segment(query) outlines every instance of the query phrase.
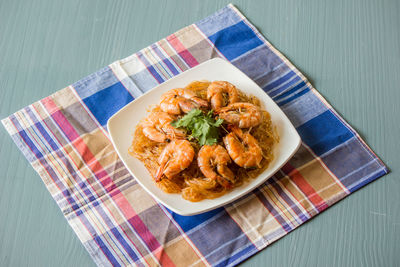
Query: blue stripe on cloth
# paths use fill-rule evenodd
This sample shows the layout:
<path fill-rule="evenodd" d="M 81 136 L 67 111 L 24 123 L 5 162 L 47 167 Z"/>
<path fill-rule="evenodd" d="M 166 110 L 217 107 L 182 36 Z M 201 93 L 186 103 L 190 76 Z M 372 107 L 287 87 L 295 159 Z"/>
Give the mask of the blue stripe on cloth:
<path fill-rule="evenodd" d="M 25 145 L 30 149 L 30 151 L 25 151 L 29 153 L 31 152 L 37 159 L 43 158 L 43 151 L 37 147 L 33 139 L 32 141 L 31 139 L 26 132 L 19 123 L 19 122 L 15 116 L 11 114 L 10 119 L 18 131 L 18 133 L 14 135 L 18 135 Z M 32 160 L 31 163 L 34 159 L 33 156 L 28 158 Z"/>
<path fill-rule="evenodd" d="M 158 73 L 162 74 L 164 78 L 162 79 L 167 80 L 175 75 L 170 71 L 166 65 L 162 63 L 162 61 L 157 63 L 153 65 L 152 65 L 155 69 L 157 68 L 159 70 Z"/>
<path fill-rule="evenodd" d="M 94 238 L 92 239 L 90 239 L 85 242 L 83 242 L 84 247 L 86 248 L 90 255 L 96 255 L 96 257 L 92 257 L 97 266 L 112 266 L 109 259 L 107 258 L 105 254 L 100 251 L 102 249 L 99 249 L 100 245 L 98 244 Z"/>
<path fill-rule="evenodd" d="M 295 127 L 303 124 L 311 119 L 328 110 L 327 106 L 323 104 L 319 98 L 318 98 L 313 92 L 309 91 L 301 97 L 297 99 L 297 100 L 281 106 L 282 109 Z"/>
<path fill-rule="evenodd" d="M 229 7 L 225 7 L 223 8 L 212 15 L 196 23 L 196 25 L 206 36 L 210 36 L 217 32 L 218 32 L 225 28 L 238 23 L 238 22 L 242 21 L 242 18 L 233 10 Z"/>
<path fill-rule="evenodd" d="M 132 95 L 135 99 L 139 97 L 144 93 L 133 81 L 130 77 L 126 77 L 122 79 L 120 81 L 123 85 Z M 126 72 L 125 70 L 122 71 Z"/>
<path fill-rule="evenodd" d="M 108 245 L 105 244 L 102 240 L 101 236 L 96 235 L 92 237 L 96 242 L 100 248 L 103 252 L 104 254 L 112 265 L 113 267 L 117 266 L 121 266 L 121 265 L 116 259 L 109 249 L 108 250 Z"/>
<path fill-rule="evenodd" d="M 79 208 L 76 206 L 76 202 L 75 200 L 72 196 L 71 194 L 71 190 L 66 190 L 66 189 L 63 183 L 58 177 L 56 173 L 50 165 L 42 158 L 38 159 L 43 168 L 48 174 L 51 178 L 54 184 L 59 188 L 67 202 L 70 207 L 70 210 L 75 212 Z M 62 210 L 66 208 L 61 206 Z"/>
<path fill-rule="evenodd" d="M 158 72 L 157 72 L 153 66 L 140 51 L 138 54 L 137 52 L 137 57 L 141 60 L 146 67 L 148 71 L 158 83 L 161 83 L 165 81 L 165 79 L 160 76 Z"/>
<path fill-rule="evenodd" d="M 288 96 L 296 91 L 306 85 L 304 81 L 299 82 L 301 83 L 296 84 L 296 86 L 295 86 L 281 94 L 272 98 L 276 101 L 277 101 Z"/>
<path fill-rule="evenodd" d="M 58 145 L 54 142 L 53 138 L 49 135 L 48 131 L 45 130 L 42 124 L 43 122 L 44 121 L 39 121 L 33 112 L 30 106 L 29 106 L 24 109 L 34 123 L 34 125 L 39 131 L 43 137 L 50 146 L 51 147 L 50 152 L 52 148 L 52 150 L 55 151 L 59 149 Z"/>
<path fill-rule="evenodd" d="M 233 219 L 227 213 L 224 208 L 218 215 L 204 223 L 190 231 L 186 232 L 187 235 L 193 243 L 210 264 L 213 265 L 219 262 L 224 257 L 230 257 L 232 253 L 250 245 L 252 243 Z M 212 242 L 211 243 L 207 237 L 213 237 Z"/>
<path fill-rule="evenodd" d="M 295 75 L 297 76 L 292 76 L 290 79 L 276 87 L 272 90 L 268 92 L 268 95 L 272 97 L 275 97 L 280 95 L 281 94 L 286 93 L 287 90 L 290 90 L 291 87 L 295 86 L 300 82 L 304 83 L 299 76 Z"/>
<path fill-rule="evenodd" d="M 56 156 L 57 154 L 58 160 L 56 161 L 61 161 L 64 166 L 63 167 L 60 163 L 59 166 L 67 173 L 69 173 L 76 183 L 83 191 L 85 193 L 86 197 L 85 197 L 80 194 L 82 196 L 80 196 L 85 202 L 85 204 L 88 204 L 88 202 L 92 202 L 95 207 L 97 203 L 93 202 L 97 199 L 93 196 L 93 193 L 88 190 L 87 187 L 87 183 L 90 183 L 91 180 L 94 180 L 90 177 L 89 177 L 83 181 L 74 169 L 74 168 L 71 163 L 71 161 L 67 158 L 65 154 L 60 151 L 56 151 Z M 64 196 L 71 196 L 71 189 L 68 188 L 63 185 L 65 184 L 59 184 L 57 183 L 61 191 Z M 73 204 L 71 209 L 75 210 L 79 208 L 79 205 L 75 204 Z M 75 203 L 74 199 L 70 199 L 70 203 Z M 76 191 L 77 194 L 80 191 Z"/>
<path fill-rule="evenodd" d="M 319 156 L 328 151 L 338 146 L 349 139 L 355 135 L 347 128 L 343 124 L 329 109 L 327 111 L 319 115 L 300 126 L 297 129 L 301 137 L 303 142 L 312 149 L 315 154 Z"/>
<path fill-rule="evenodd" d="M 282 203 L 280 203 L 284 206 L 289 206 L 289 211 L 292 210 L 295 214 L 295 216 L 293 216 L 296 220 L 300 219 L 302 221 L 297 223 L 301 224 L 303 222 L 307 221 L 309 218 L 309 216 L 304 214 L 300 209 L 285 192 L 278 183 L 276 179 L 277 178 L 273 178 L 268 180 L 268 184 L 270 184 L 276 191 L 279 197 L 283 199 L 286 203 L 286 205 Z M 279 199 L 272 190 L 271 191 L 275 196 L 278 200 Z"/>
<path fill-rule="evenodd" d="M 132 96 L 121 83 L 116 83 L 111 86 L 96 93 L 82 100 L 88 108 L 92 113 L 97 120 L 101 125 L 105 125 L 110 117 L 119 110 L 134 99 Z"/>
<path fill-rule="evenodd" d="M 278 79 L 290 71 L 287 65 L 283 63 L 273 66 L 272 71 L 267 73 L 263 73 L 260 75 L 252 79 L 262 88 L 266 87 L 265 86 Z"/>
<path fill-rule="evenodd" d="M 72 85 L 81 99 L 83 99 L 92 95 L 119 82 L 110 68 L 107 66 L 92 74 L 80 80 Z"/>
<path fill-rule="evenodd" d="M 379 161 L 362 145 L 356 136 L 343 143 L 333 150 L 321 156 L 321 159 L 331 171 L 341 182 L 344 186 L 350 190 L 356 187 L 357 189 L 359 184 L 363 179 L 363 177 L 368 177 L 369 173 L 370 173 L 383 168 Z"/>
<path fill-rule="evenodd" d="M 168 68 L 172 73 L 173 75 L 174 76 L 180 73 L 171 62 L 168 58 L 166 58 L 160 50 L 158 46 L 156 45 L 152 45 L 151 47 L 153 50 L 162 61 Z"/>
<path fill-rule="evenodd" d="M 275 67 L 281 65 L 283 61 L 276 55 L 264 44 L 259 46 L 248 52 L 253 56 L 247 56 L 247 53 L 240 56 L 234 59 L 231 63 L 244 72 L 248 76 L 252 79 L 257 80 L 273 72 L 280 71 Z"/>
<path fill-rule="evenodd" d="M 59 149 L 59 148 L 52 138 L 50 137 L 48 133 L 44 128 L 41 123 L 37 122 L 36 124 L 35 122 L 35 126 L 39 131 L 43 137 L 47 142 L 50 146 L 51 148 L 50 152 L 51 150 L 55 151 Z"/>
<path fill-rule="evenodd" d="M 36 157 L 34 153 L 32 153 L 32 152 L 24 141 L 20 134 L 18 133 L 11 135 L 11 138 L 16 145 L 21 151 L 26 159 L 31 163 L 36 160 Z"/>
<path fill-rule="evenodd" d="M 284 83 L 284 82 L 288 80 L 295 75 L 294 71 L 290 70 L 282 76 L 270 83 L 266 85 L 263 89 L 265 91 L 268 93 L 268 92 Z"/>
<path fill-rule="evenodd" d="M 383 169 L 378 170 L 374 173 L 372 173 L 368 178 L 368 176 L 363 178 L 362 180 L 358 180 L 352 187 L 348 188 L 349 189 L 351 193 L 366 185 L 371 182 L 384 175 L 388 173 L 388 169 L 384 167 L 381 168 Z"/>
<path fill-rule="evenodd" d="M 147 69 L 145 69 L 141 71 L 134 74 L 129 77 L 141 90 L 141 91 L 146 92 L 153 88 L 159 84 L 155 78 L 154 80 L 154 78 Z"/>
<path fill-rule="evenodd" d="M 215 216 L 219 213 L 224 211 L 224 209 L 223 208 L 219 208 L 208 212 L 197 215 L 191 216 L 182 216 L 173 212 L 166 208 L 166 209 L 172 216 L 175 221 L 179 224 L 182 229 L 182 230 L 186 232 L 195 227 L 203 223 L 211 218 Z"/>
<path fill-rule="evenodd" d="M 232 60 L 245 53 L 263 44 L 263 43 L 257 36 L 251 28 L 243 22 L 240 22 L 236 24 L 222 30 L 208 37 L 210 40 L 216 47 L 228 60 Z"/>
<path fill-rule="evenodd" d="M 153 66 L 148 66 L 147 68 L 150 73 L 158 83 L 161 83 L 165 81 L 158 73 Z"/>
<path fill-rule="evenodd" d="M 300 91 L 289 97 L 285 98 L 280 101 L 276 101 L 276 103 L 280 106 L 284 105 L 291 102 L 292 101 L 304 95 L 311 90 L 309 88 L 304 86 L 304 88 L 300 90 Z"/>
<path fill-rule="evenodd" d="M 163 60 L 162 59 L 160 60 L 157 59 L 155 54 L 150 50 L 149 50 L 145 52 L 147 55 L 142 54 L 144 53 L 139 53 L 138 58 L 140 54 L 140 59 L 145 63 L 148 68 L 152 67 L 160 76 L 163 80 L 166 80 L 175 75 L 173 75 L 173 74 L 165 64 L 163 64 Z M 148 58 L 154 61 L 153 64 L 148 61 Z"/>
<path fill-rule="evenodd" d="M 88 225 L 88 221 L 86 217 L 86 212 L 84 212 L 80 210 L 79 209 L 76 213 L 77 215 L 82 221 L 85 225 L 98 245 L 103 252 L 112 264 L 112 266 L 121 266 L 120 264 L 110 249 L 110 245 L 106 245 L 104 240 L 103 242 L 103 239 L 107 236 L 115 246 L 118 246 L 115 242 L 113 238 L 111 237 L 111 233 L 116 237 L 121 244 L 122 245 L 127 247 L 129 252 L 128 252 L 130 257 L 136 262 L 137 258 L 136 254 L 132 251 L 119 232 L 112 228 L 110 234 L 110 231 L 106 231 L 106 233 L 99 235 L 96 233 L 94 228 L 90 225 Z M 131 262 L 133 262 L 126 257 L 124 253 L 122 253 L 122 254 L 126 261 Z M 131 251 L 134 254 L 130 254 Z M 98 205 L 97 203 L 96 206 Z"/>
<path fill-rule="evenodd" d="M 117 239 L 126 251 L 130 257 L 133 261 L 137 261 L 139 259 L 136 253 L 132 250 L 130 245 L 127 242 L 123 236 L 121 235 L 120 230 L 115 227 L 110 230 Z"/>
<path fill-rule="evenodd" d="M 256 189 L 255 192 L 256 195 L 261 202 L 276 220 L 286 232 L 290 232 L 293 229 L 291 225 L 289 225 L 289 224 L 272 205 L 265 196 L 260 190 L 261 189 Z"/>
<path fill-rule="evenodd" d="M 215 267 L 234 266 L 242 260 L 242 258 L 247 258 L 249 254 L 250 255 L 256 252 L 258 252 L 257 248 L 254 245 L 250 244 L 247 246 L 239 249 L 238 252 L 233 254 L 219 262 L 215 265 Z"/>
<path fill-rule="evenodd" d="M 107 226 L 111 230 L 107 230 L 102 236 L 109 239 L 114 246 L 118 247 L 122 246 L 122 247 L 128 254 L 125 253 L 121 251 L 122 256 L 124 257 L 126 261 L 131 262 L 130 258 L 134 261 L 138 260 L 137 254 L 132 250 L 131 246 L 127 243 L 126 239 L 122 236 L 121 231 L 112 225 L 110 226 L 111 222 L 109 220 L 105 215 L 105 213 L 103 209 L 98 201 L 93 201 L 90 205 L 90 209 L 95 208 L 99 212 L 101 217 L 99 218 L 95 214 L 95 217 L 99 219 L 99 222 L 103 221 Z M 85 216 L 86 216 L 86 211 L 79 209 L 75 210 L 75 215 L 82 219 L 87 220 Z M 113 235 L 116 239 L 115 241 L 112 235 Z M 99 223 L 103 226 L 104 227 L 103 223 Z M 127 254 L 129 258 L 126 256 Z"/>

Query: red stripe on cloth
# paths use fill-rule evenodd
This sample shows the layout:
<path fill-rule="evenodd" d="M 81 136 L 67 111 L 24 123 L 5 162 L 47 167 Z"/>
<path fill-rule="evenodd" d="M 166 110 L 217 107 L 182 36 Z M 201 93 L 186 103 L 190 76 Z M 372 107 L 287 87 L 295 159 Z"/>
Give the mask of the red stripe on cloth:
<path fill-rule="evenodd" d="M 68 121 L 65 117 L 57 107 L 56 105 L 50 97 L 45 98 L 41 101 L 49 113 L 60 126 L 61 127 L 65 125 L 70 125 Z M 78 138 L 79 134 L 71 127 L 64 127 L 66 128 L 62 129 L 64 133 L 70 141 L 72 141 Z"/>
<path fill-rule="evenodd" d="M 282 183 L 280 186 L 285 188 L 288 193 L 296 200 L 296 203 L 300 204 L 305 211 L 307 212 L 311 219 L 312 215 L 306 208 L 302 203 L 292 192 L 289 188 Z M 282 170 L 281 168 L 281 172 L 283 172 Z M 275 181 L 278 182 L 278 180 Z"/>
<path fill-rule="evenodd" d="M 49 113 L 50 114 L 51 114 L 59 110 L 59 109 L 55 103 L 53 101 L 50 96 L 48 97 L 47 97 L 41 100 L 42 104 L 46 107 L 46 109 Z"/>
<path fill-rule="evenodd" d="M 54 136 L 61 147 L 62 151 L 66 154 L 68 153 L 64 146 L 63 148 L 61 144 L 61 142 L 54 133 L 51 129 L 51 128 L 40 114 L 40 113 L 34 105 L 33 107 L 39 115 L 43 122 L 53 135 Z M 130 238 L 122 227 L 120 227 L 120 228 L 126 236 L 128 240 L 130 240 L 133 245 L 136 249 L 137 251 L 144 260 L 147 263 L 146 259 L 145 259 L 140 251 L 137 247 L 136 245 Z M 80 173 L 84 176 L 80 169 L 80 166 L 71 158 L 68 159 L 74 164 L 78 171 Z M 105 207 L 114 219 L 116 222 L 117 220 L 111 211 L 106 205 Z M 94 191 L 98 197 L 99 195 L 89 182 L 88 184 L 93 191 L 93 193 Z M 87 229 L 87 228 L 83 221 L 80 219 L 85 228 Z M 89 231 L 89 233 L 93 239 L 97 244 L 97 242 L 93 237 Z M 104 241 L 110 244 L 107 240 Z M 111 247 L 114 252 L 116 251 Z M 68 199 L 66 199 L 69 203 L 70 203 Z M 75 182 L 77 182 L 74 177 Z M 130 253 L 127 250 L 128 254 Z M 57 183 L 56 186 L 58 187 Z M 106 253 L 105 256 L 107 257 Z"/>
<path fill-rule="evenodd" d="M 122 212 L 124 216 L 152 252 L 161 246 L 159 243 L 136 213 L 125 197 L 111 179 L 108 174 L 97 160 L 83 140 L 68 121 L 59 109 L 51 115 L 57 123 L 61 130 L 65 133 L 79 153 L 87 166 L 95 173 L 96 177 L 107 191 Z M 174 266 L 173 263 L 166 253 L 163 253 L 159 258 L 161 265 Z M 54 110 L 55 103 L 49 98 L 43 103 L 47 110 L 47 105 Z M 76 137 L 75 141 L 69 137 Z"/>
<path fill-rule="evenodd" d="M 162 247 L 160 250 L 155 252 L 154 254 L 159 261 L 162 262 L 162 266 L 165 267 L 173 267 L 176 265 L 171 261 L 170 261 L 168 256 L 164 249 Z"/>
<path fill-rule="evenodd" d="M 94 237 L 88 228 L 85 224 L 82 219 L 82 217 L 77 214 L 77 211 L 72 209 L 73 204 L 71 203 L 69 198 L 68 198 L 64 195 L 63 191 L 55 180 L 56 179 L 58 179 L 58 177 L 52 177 L 54 176 L 50 173 L 48 168 L 52 168 L 48 166 L 46 167 L 45 167 L 42 162 L 42 161 L 38 159 L 38 163 L 40 164 L 52 181 L 53 185 L 57 187 L 59 193 L 63 194 L 64 198 L 68 203 L 69 204 L 69 208 L 73 211 L 76 216 L 80 221 L 85 228 L 88 234 L 90 235 L 92 239 L 103 252 L 104 255 L 107 260 L 112 264 L 112 262 L 107 254 L 109 254 L 104 251 L 104 249 Z M 18 131 L 18 129 L 12 120 L 10 120 L 16 130 Z M 34 155 L 34 153 L 29 145 L 25 143 L 26 145 L 31 151 Z M 116 253 L 114 249 L 111 247 L 115 254 Z M 106 239 L 105 242 L 109 243 Z"/>
<path fill-rule="evenodd" d="M 51 128 L 46 122 L 44 117 L 40 115 L 40 113 L 37 108 L 33 106 L 40 118 L 52 134 L 57 141 L 60 146 L 62 150 L 65 154 L 69 154 L 68 153 L 64 146 L 62 148 L 62 143 L 57 137 L 54 133 Z M 131 242 L 143 259 L 147 262 L 134 242 L 130 239 L 125 230 L 121 227 L 120 228 Z M 84 176 L 77 163 L 71 158 L 68 159 L 74 164 L 80 174 Z M 99 195 L 89 182 L 88 184 L 93 191 L 93 193 L 94 191 L 98 197 Z M 112 216 L 113 217 L 115 221 L 117 221 L 113 214 L 112 213 L 106 205 L 105 207 Z M 81 218 L 79 218 L 82 223 L 86 229 L 88 229 L 84 222 L 83 222 Z M 98 243 L 94 238 L 90 232 L 89 233 L 90 235 L 97 245 Z M 61 190 L 57 184 L 55 183 L 53 177 L 52 179 L 55 184 L 59 190 Z M 72 206 L 69 200 L 70 199 L 64 198 L 69 202 L 71 207 Z M 76 183 L 77 181 L 73 176 L 72 178 Z M 110 244 L 107 239 L 104 241 Z M 103 249 L 99 244 L 99 246 L 103 251 Z M 108 260 L 108 257 L 105 253 L 105 255 Z M 76 196 L 76 195 L 73 191 L 72 193 Z M 111 247 L 114 252 L 116 251 Z"/>
<path fill-rule="evenodd" d="M 171 35 L 166 38 L 166 39 L 171 45 L 185 61 L 190 67 L 193 67 L 199 64 L 199 63 L 191 54 L 180 41 L 174 34 Z"/>
<path fill-rule="evenodd" d="M 291 164 L 287 163 L 282 167 L 282 171 L 292 179 L 300 189 L 308 198 L 312 203 L 318 210 L 320 212 L 328 208 L 327 204 L 322 198 L 306 180 L 300 173 L 297 169 L 294 168 Z"/>
<path fill-rule="evenodd" d="M 158 43 L 158 47 L 159 47 L 166 53 L 167 57 L 168 58 L 172 60 L 175 64 L 182 72 L 184 71 L 179 65 L 173 57 L 174 56 L 170 55 L 169 54 L 165 49 L 159 41 Z"/>

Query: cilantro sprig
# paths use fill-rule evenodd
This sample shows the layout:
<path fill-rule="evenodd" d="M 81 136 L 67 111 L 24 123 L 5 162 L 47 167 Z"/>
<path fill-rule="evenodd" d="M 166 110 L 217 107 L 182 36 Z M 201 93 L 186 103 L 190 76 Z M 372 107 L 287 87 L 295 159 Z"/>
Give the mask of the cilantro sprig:
<path fill-rule="evenodd" d="M 212 145 L 218 142 L 219 134 L 219 128 L 224 121 L 221 119 L 214 120 L 213 116 L 213 112 L 209 111 L 206 115 L 200 109 L 193 109 L 188 113 L 180 119 L 171 123 L 171 125 L 177 128 L 184 128 L 191 132 L 190 138 L 194 138 L 198 141 L 200 145 Z"/>

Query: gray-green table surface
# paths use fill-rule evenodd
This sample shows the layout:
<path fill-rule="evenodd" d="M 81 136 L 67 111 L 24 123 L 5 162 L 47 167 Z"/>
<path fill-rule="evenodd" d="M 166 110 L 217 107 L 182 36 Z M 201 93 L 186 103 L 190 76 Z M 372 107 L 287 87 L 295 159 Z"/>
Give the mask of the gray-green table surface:
<path fill-rule="evenodd" d="M 311 80 L 313 84 L 359 133 L 391 169 L 391 173 L 363 188 L 243 263 L 244 266 L 400 266 L 400 182 L 399 177 L 400 153 L 400 1 L 392 0 L 335 1 L 263 0 L 252 1 L 232 0 L 250 21 Z M 62 88 L 114 61 L 127 56 L 183 27 L 203 18 L 229 3 L 229 1 L 118 1 L 44 0 L 28 1 L 0 0 L 0 117 L 4 118 L 13 112 Z M 40 179 L 13 143 L 3 127 L 0 128 L 0 266 L 94 266 L 93 262 L 66 221 Z"/>

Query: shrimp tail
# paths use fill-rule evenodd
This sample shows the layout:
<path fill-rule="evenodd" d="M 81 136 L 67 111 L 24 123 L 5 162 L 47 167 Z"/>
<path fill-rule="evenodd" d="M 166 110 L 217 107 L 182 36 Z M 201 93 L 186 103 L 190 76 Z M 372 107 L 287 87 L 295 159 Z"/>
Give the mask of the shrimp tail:
<path fill-rule="evenodd" d="M 243 132 L 238 126 L 234 125 L 233 124 L 230 128 L 231 131 L 235 133 L 238 137 L 242 138 L 243 134 Z"/>
<path fill-rule="evenodd" d="M 164 172 L 165 167 L 165 163 L 164 165 L 161 165 L 158 169 L 155 176 L 155 181 L 158 182 L 160 181 L 162 176 Z"/>
<path fill-rule="evenodd" d="M 208 101 L 205 100 L 199 97 L 193 97 L 192 100 L 197 103 L 200 107 L 208 107 Z"/>
<path fill-rule="evenodd" d="M 236 132 L 241 132 L 240 128 L 237 126 L 233 124 L 229 124 L 228 123 L 227 128 L 230 132 L 238 133 Z"/>
<path fill-rule="evenodd" d="M 226 189 L 231 189 L 233 187 L 232 183 L 225 178 L 221 176 L 218 175 L 217 178 L 217 182 Z"/>
<path fill-rule="evenodd" d="M 163 155 L 161 155 L 160 165 L 156 173 L 155 177 L 155 181 L 158 182 L 161 180 L 161 176 L 162 177 L 167 166 L 169 161 L 167 156 L 165 152 Z"/>

